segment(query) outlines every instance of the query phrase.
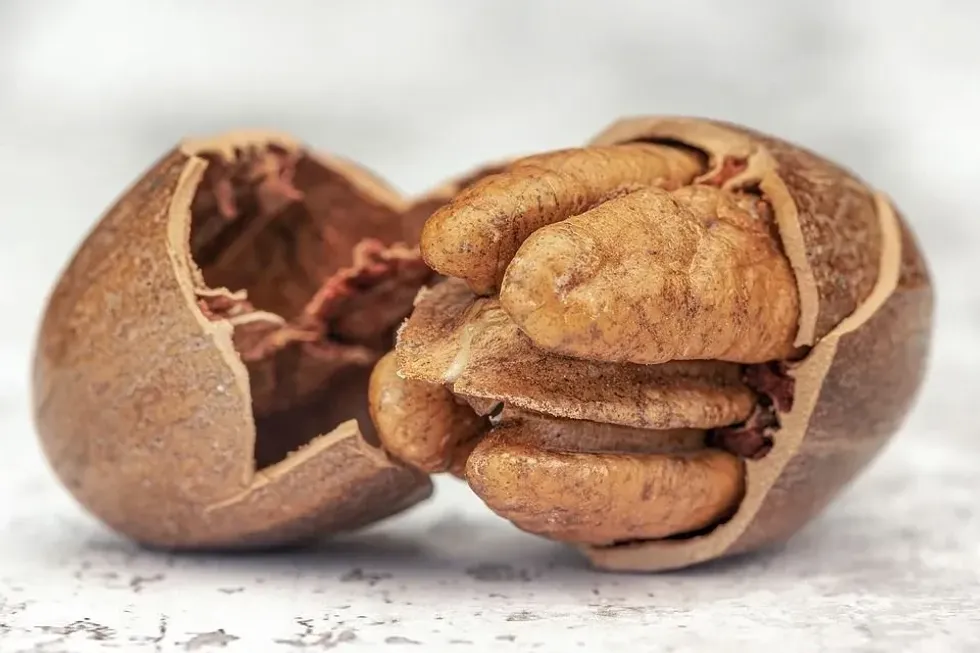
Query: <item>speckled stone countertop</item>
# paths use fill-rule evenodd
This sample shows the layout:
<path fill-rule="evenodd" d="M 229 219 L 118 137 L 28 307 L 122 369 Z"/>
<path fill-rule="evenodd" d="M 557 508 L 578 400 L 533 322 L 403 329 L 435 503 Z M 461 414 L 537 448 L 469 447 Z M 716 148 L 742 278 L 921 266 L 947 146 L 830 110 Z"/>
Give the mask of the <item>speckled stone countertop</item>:
<path fill-rule="evenodd" d="M 980 381 L 980 293 L 974 281 L 980 234 L 976 213 L 980 46 L 972 27 L 980 22 L 980 6 L 967 0 L 938 3 L 927 15 L 902 2 L 597 3 L 496 1 L 391 3 L 93 3 L 89 5 L 13 0 L 0 4 L 0 349 L 0 653 L 162 652 L 283 653 L 299 650 L 417 650 L 424 646 L 464 651 L 717 651 L 733 649 L 812 651 L 980 651 L 980 447 L 974 415 Z M 47 291 L 67 257 L 98 214 L 146 165 L 184 135 L 255 125 L 287 129 L 319 147 L 363 161 L 408 191 L 420 191 L 462 168 L 503 155 L 578 144 L 620 115 L 647 112 L 711 115 L 774 131 L 839 159 L 891 194 L 908 215 L 927 250 L 939 294 L 936 339 L 928 382 L 903 432 L 868 471 L 820 518 L 783 548 L 675 573 L 645 576 L 595 573 L 569 549 L 521 533 L 486 510 L 459 482 L 440 478 L 434 500 L 400 517 L 310 550 L 263 556 L 174 556 L 144 551 L 112 535 L 79 510 L 52 478 L 36 446 L 30 421 L 27 380 L 34 330 Z"/>
<path fill-rule="evenodd" d="M 880 464 L 822 519 L 781 550 L 661 576 L 610 575 L 588 571 L 577 556 L 559 546 L 524 535 L 491 516 L 454 481 L 442 485 L 436 502 L 385 525 L 308 551 L 253 557 L 177 557 L 145 552 L 112 537 L 80 518 L 44 477 L 29 471 L 4 479 L 3 539 L 0 543 L 0 651 L 87 651 L 110 645 L 125 651 L 211 650 L 288 652 L 297 648 L 363 647 L 419 644 L 468 650 L 611 650 L 640 643 L 656 644 L 651 650 L 728 650 L 728 646 L 794 643 L 793 651 L 850 650 L 907 650 L 968 651 L 977 636 L 978 522 L 975 511 L 976 458 L 966 459 L 953 449 L 908 440 L 885 455 Z M 22 433 L 26 426 L 5 422 L 6 433 Z"/>

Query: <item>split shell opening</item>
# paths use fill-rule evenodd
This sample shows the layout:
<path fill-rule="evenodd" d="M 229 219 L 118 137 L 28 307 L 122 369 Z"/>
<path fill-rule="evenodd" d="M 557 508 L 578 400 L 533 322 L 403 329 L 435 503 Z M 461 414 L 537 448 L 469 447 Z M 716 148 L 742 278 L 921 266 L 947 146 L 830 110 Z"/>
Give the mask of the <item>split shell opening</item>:
<path fill-rule="evenodd" d="M 423 292 L 396 345 L 399 374 L 408 382 L 438 384 L 479 412 L 503 406 L 493 428 L 469 452 L 464 476 L 488 507 L 526 531 L 579 545 L 597 568 L 642 571 L 677 568 L 782 542 L 813 518 L 869 463 L 901 425 L 922 382 L 931 334 L 933 302 L 928 272 L 915 239 L 889 200 L 843 168 L 805 149 L 739 126 L 691 118 L 652 117 L 618 121 L 583 149 L 533 155 L 471 186 L 433 214 L 422 231 L 422 255 L 434 270 L 451 278 Z M 707 428 L 696 454 L 655 452 L 669 428 Z M 594 432 L 616 426 L 646 429 L 646 450 L 625 450 L 639 439 L 605 440 L 601 451 L 582 451 Z M 757 397 L 740 409 L 739 378 Z M 542 422 L 563 438 L 538 439 Z M 743 472 L 717 450 L 730 451 L 745 465 Z M 767 245 L 769 220 L 778 251 Z M 428 433 L 428 441 L 455 442 Z"/>
<path fill-rule="evenodd" d="M 452 181 L 412 202 L 360 166 L 339 158 L 313 153 L 287 134 L 239 131 L 207 139 L 185 141 L 157 161 L 113 204 L 85 238 L 53 289 L 39 331 L 33 374 L 34 413 L 41 446 L 59 480 L 89 512 L 119 533 L 149 546 L 178 549 L 213 549 L 279 546 L 361 526 L 408 508 L 431 494 L 428 475 L 399 463 L 380 448 L 367 412 L 367 382 L 372 367 L 392 346 L 397 325 L 409 314 L 415 293 L 432 277 L 415 248 L 424 219 L 464 182 Z"/>

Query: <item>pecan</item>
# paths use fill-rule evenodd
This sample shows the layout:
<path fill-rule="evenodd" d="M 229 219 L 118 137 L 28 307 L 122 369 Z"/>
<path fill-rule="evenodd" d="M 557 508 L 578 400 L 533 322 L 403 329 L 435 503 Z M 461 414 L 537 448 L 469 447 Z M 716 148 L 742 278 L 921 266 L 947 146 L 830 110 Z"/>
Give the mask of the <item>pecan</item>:
<path fill-rule="evenodd" d="M 443 274 L 465 279 L 476 293 L 490 294 L 497 289 L 508 264 L 524 240 L 539 228 L 568 216 L 580 213 L 613 197 L 644 186 L 655 185 L 671 188 L 686 184 L 699 172 L 700 158 L 690 151 L 650 144 L 634 144 L 621 147 L 566 150 L 518 159 L 505 168 L 505 172 L 487 176 L 472 184 L 445 206 L 436 211 L 426 223 L 420 237 L 426 263 Z"/>
<path fill-rule="evenodd" d="M 888 201 L 850 173 L 797 146 L 736 126 L 694 119 L 650 118 L 617 123 L 588 147 L 541 154 L 513 162 L 469 187 L 432 215 L 422 230 L 422 255 L 430 267 L 450 278 L 422 291 L 396 342 L 397 377 L 441 394 L 436 406 L 452 406 L 461 425 L 482 424 L 457 437 L 443 420 L 435 449 L 426 451 L 444 468 L 465 458 L 464 477 L 491 509 L 532 533 L 578 545 L 600 568 L 646 570 L 679 567 L 784 540 L 811 518 L 869 461 L 896 429 L 919 387 L 928 347 L 932 304 L 928 277 L 914 241 Z M 399 439 L 435 442 L 425 431 L 404 427 Z M 418 464 L 408 446 L 401 447 L 406 463 Z"/>
<path fill-rule="evenodd" d="M 400 463 L 380 447 L 367 412 L 368 379 L 373 366 L 391 349 L 398 324 L 410 313 L 417 290 L 436 276 L 422 261 L 416 245 L 421 221 L 457 190 L 483 176 L 483 171 L 448 184 L 411 203 L 363 168 L 338 158 L 313 153 L 286 135 L 242 132 L 179 145 L 160 159 L 106 212 L 59 279 L 41 325 L 34 374 L 38 434 L 55 472 L 81 504 L 114 529 L 142 543 L 171 548 L 263 547 L 297 542 L 370 523 L 413 505 L 432 492 L 428 475 Z"/>

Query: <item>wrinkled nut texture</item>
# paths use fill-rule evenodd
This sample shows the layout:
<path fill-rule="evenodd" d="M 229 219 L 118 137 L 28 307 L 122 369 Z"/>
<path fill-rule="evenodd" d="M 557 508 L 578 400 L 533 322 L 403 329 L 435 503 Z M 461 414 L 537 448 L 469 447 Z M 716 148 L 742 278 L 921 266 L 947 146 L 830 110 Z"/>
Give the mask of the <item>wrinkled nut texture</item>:
<path fill-rule="evenodd" d="M 622 570 L 655 570 L 681 567 L 783 541 L 811 519 L 870 461 L 903 421 L 921 382 L 929 346 L 933 303 L 928 274 L 915 240 L 889 201 L 849 172 L 800 147 L 735 125 L 685 118 L 639 118 L 616 123 L 583 149 L 543 154 L 510 164 L 471 185 L 432 215 L 422 231 L 422 256 L 435 271 L 451 278 L 419 293 L 414 311 L 397 336 L 397 375 L 404 383 L 429 384 L 468 403 L 474 415 L 489 416 L 490 431 L 439 459 L 467 459 L 464 476 L 489 507 L 524 530 L 578 545 L 598 567 Z M 460 440 L 444 421 L 436 437 L 450 448 Z M 399 436 L 434 442 L 431 431 Z"/>
<path fill-rule="evenodd" d="M 83 506 L 115 530 L 145 544 L 170 548 L 216 548 L 278 545 L 363 525 L 401 510 L 430 495 L 428 475 L 394 461 L 379 445 L 368 415 L 367 388 L 372 367 L 392 346 L 396 327 L 410 311 L 417 290 L 433 278 L 414 246 L 427 215 L 469 181 L 452 182 L 412 203 L 370 173 L 342 159 L 312 154 L 286 134 L 235 133 L 208 140 L 185 142 L 161 158 L 114 204 L 84 241 L 53 290 L 39 333 L 33 380 L 36 423 L 43 448 L 56 474 Z"/>
<path fill-rule="evenodd" d="M 481 436 L 489 429 L 488 421 L 476 413 L 465 403 L 442 386 L 400 378 L 394 353 L 390 352 L 379 361 L 372 372 L 369 388 L 370 413 L 384 449 L 399 459 L 412 461 L 415 466 L 429 473 L 448 471 L 453 468 L 454 453 L 461 445 Z"/>
<path fill-rule="evenodd" d="M 531 414 L 504 416 L 500 425 L 478 443 L 468 457 L 467 477 L 474 490 L 490 505 L 525 530 L 576 543 L 601 543 L 618 539 L 652 539 L 707 527 L 731 513 L 731 497 L 742 495 L 743 463 L 736 457 L 720 450 L 704 447 L 704 432 L 693 429 L 677 429 L 659 432 L 577 420 L 565 420 Z"/>
<path fill-rule="evenodd" d="M 650 144 L 637 144 L 618 148 L 593 148 L 587 151 L 570 150 L 523 158 L 506 167 L 513 174 L 488 176 L 464 190 L 449 205 L 435 212 L 425 224 L 421 237 L 423 254 L 429 264 L 443 274 L 465 279 L 476 293 L 491 294 L 497 288 L 508 263 L 523 241 L 537 229 L 548 223 L 554 215 L 575 215 L 616 195 L 645 186 L 656 185 L 672 188 L 690 181 L 698 170 L 698 158 L 691 153 Z M 605 170 L 610 183 L 594 174 L 596 168 Z"/>
<path fill-rule="evenodd" d="M 500 294 L 502 306 L 540 348 L 574 357 L 651 364 L 694 359 L 756 363 L 790 356 L 797 327 L 798 302 L 792 270 L 779 245 L 766 204 L 759 198 L 707 186 L 689 186 L 671 192 L 649 187 L 606 202 L 586 212 L 539 229 L 524 242 L 507 269 Z"/>
<path fill-rule="evenodd" d="M 556 416 L 654 429 L 715 427 L 744 420 L 752 413 L 754 398 L 750 389 L 742 382 L 738 366 L 725 362 L 697 361 L 651 366 L 611 363 L 561 357 L 541 351 L 513 322 L 495 299 L 474 296 L 461 280 L 451 279 L 423 292 L 411 318 L 400 332 L 396 353 L 400 371 L 409 378 L 449 386 L 454 393 L 469 398 L 482 398 Z"/>

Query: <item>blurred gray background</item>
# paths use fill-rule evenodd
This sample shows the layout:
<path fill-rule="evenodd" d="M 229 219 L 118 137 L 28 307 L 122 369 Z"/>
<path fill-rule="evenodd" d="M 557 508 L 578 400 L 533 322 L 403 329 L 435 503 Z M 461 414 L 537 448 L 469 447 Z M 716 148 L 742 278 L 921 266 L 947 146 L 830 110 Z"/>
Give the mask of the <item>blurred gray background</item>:
<path fill-rule="evenodd" d="M 102 212 L 144 168 L 183 137 L 247 126 L 285 129 L 314 146 L 361 161 L 407 192 L 420 192 L 463 169 L 497 157 L 580 144 L 617 117 L 646 113 L 693 114 L 741 122 L 796 141 L 842 162 L 888 193 L 908 215 L 928 253 L 939 290 L 936 373 L 915 423 L 935 438 L 976 446 L 965 411 L 980 377 L 980 295 L 973 280 L 980 238 L 974 195 L 980 182 L 980 4 L 971 0 L 783 2 L 779 0 L 660 2 L 435 0 L 364 2 L 200 2 L 104 0 L 93 2 L 1 0 L 0 7 L 0 238 L 0 313 L 6 317 L 0 342 L 0 403 L 20 406 L 32 334 L 45 293 L 78 242 Z"/>
<path fill-rule="evenodd" d="M 3 426 L 4 530 L 39 539 L 55 537 L 39 520 L 95 530 L 53 482 L 34 447 L 27 410 L 27 373 L 34 329 L 46 293 L 75 246 L 105 208 L 145 167 L 182 137 L 248 126 L 286 129 L 315 147 L 359 160 L 407 192 L 419 192 L 485 159 L 580 144 L 619 116 L 647 113 L 693 114 L 740 122 L 798 142 L 838 160 L 892 196 L 909 218 L 927 252 L 939 294 L 935 348 L 929 380 L 907 428 L 883 459 L 827 517 L 840 537 L 814 551 L 851 547 L 853 582 L 872 587 L 875 580 L 854 571 L 883 556 L 895 563 L 880 574 L 913 573 L 930 587 L 924 593 L 971 596 L 980 562 L 976 475 L 980 454 L 973 410 L 980 384 L 980 293 L 976 282 L 980 245 L 977 194 L 980 190 L 980 4 L 971 0 L 900 0 L 616 2 L 487 0 L 210 2 L 0 0 L 0 415 Z M 480 508 L 455 485 L 438 499 L 469 515 Z M 7 539 L 6 559 L 32 565 L 28 537 Z M 806 562 L 787 575 L 809 573 Z M 885 510 L 890 518 L 868 527 Z"/>

